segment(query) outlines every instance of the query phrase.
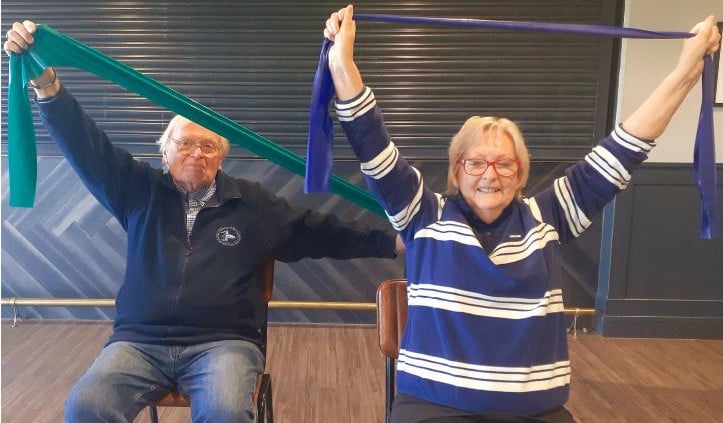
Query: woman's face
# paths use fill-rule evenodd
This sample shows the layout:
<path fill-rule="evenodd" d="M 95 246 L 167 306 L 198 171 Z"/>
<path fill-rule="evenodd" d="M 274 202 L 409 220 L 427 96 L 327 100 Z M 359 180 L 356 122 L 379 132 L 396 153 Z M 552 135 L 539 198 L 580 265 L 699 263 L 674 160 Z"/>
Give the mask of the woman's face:
<path fill-rule="evenodd" d="M 457 163 L 456 178 L 460 193 L 466 202 L 480 219 L 487 223 L 491 223 L 499 217 L 502 212 L 514 199 L 521 186 L 519 167 L 513 141 L 509 135 L 503 133 L 494 137 L 485 130 L 463 155 L 461 159 L 468 161 L 467 169 L 476 174 L 480 168 L 487 167 L 482 174 L 475 176 L 468 174 L 462 161 Z M 497 169 L 503 169 L 502 173 L 514 173 L 510 176 L 504 176 L 499 174 Z M 490 166 L 485 163 L 496 163 Z"/>

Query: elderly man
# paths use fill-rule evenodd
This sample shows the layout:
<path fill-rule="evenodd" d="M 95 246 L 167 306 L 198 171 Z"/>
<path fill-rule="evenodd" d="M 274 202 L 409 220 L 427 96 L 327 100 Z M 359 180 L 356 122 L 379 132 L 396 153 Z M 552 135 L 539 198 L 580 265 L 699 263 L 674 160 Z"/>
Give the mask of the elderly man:
<path fill-rule="evenodd" d="M 43 124 L 92 194 L 118 219 L 128 234 L 126 274 L 116 300 L 117 317 L 111 339 L 88 371 L 79 380 L 66 401 L 66 421 L 131 422 L 143 407 L 174 387 L 190 396 L 193 421 L 230 422 L 251 421 L 255 413 L 251 399 L 257 375 L 264 369 L 264 358 L 260 346 L 266 306 L 258 287 L 263 263 L 272 258 L 288 262 L 306 258 L 395 257 L 395 241 L 392 235 L 357 224 L 343 224 L 334 217 L 292 208 L 286 202 L 261 188 L 257 183 L 233 178 L 221 171 L 221 164 L 229 149 L 228 140 L 180 116 L 173 119 L 159 140 L 164 170 L 156 169 L 133 158 L 128 152 L 113 146 L 105 134 L 82 109 L 78 102 L 64 89 L 53 68 L 49 68 L 32 82 Z M 14 23 L 3 46 L 6 52 L 23 53 L 33 42 L 34 22 Z"/>

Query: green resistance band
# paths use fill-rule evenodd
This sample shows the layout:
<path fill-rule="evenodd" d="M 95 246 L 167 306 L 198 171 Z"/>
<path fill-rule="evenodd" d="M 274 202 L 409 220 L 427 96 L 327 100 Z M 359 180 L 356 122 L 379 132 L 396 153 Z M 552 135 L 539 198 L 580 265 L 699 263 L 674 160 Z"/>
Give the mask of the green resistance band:
<path fill-rule="evenodd" d="M 38 25 L 34 35 L 35 41 L 29 50 L 21 55 L 11 54 L 8 95 L 8 149 L 10 186 L 9 205 L 15 207 L 33 207 L 37 178 L 37 158 L 36 141 L 29 100 L 25 86 L 28 80 L 36 78 L 49 66 L 64 66 L 75 67 L 117 84 L 208 129 L 225 137 L 234 143 L 300 176 L 305 176 L 306 160 L 291 151 L 217 113 L 205 106 L 186 97 L 174 90 L 116 60 L 45 25 Z M 383 217 L 386 215 L 372 195 L 363 189 L 337 176 L 332 174 L 331 191 L 354 203 Z"/>

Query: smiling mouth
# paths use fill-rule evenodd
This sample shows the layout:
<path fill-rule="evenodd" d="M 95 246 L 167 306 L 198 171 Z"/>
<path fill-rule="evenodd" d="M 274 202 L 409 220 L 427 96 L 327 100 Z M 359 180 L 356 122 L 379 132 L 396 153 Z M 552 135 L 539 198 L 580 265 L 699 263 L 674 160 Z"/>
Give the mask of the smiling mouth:
<path fill-rule="evenodd" d="M 493 193 L 498 192 L 501 190 L 499 188 L 481 187 L 480 187 L 476 189 L 477 192 L 484 193 Z"/>

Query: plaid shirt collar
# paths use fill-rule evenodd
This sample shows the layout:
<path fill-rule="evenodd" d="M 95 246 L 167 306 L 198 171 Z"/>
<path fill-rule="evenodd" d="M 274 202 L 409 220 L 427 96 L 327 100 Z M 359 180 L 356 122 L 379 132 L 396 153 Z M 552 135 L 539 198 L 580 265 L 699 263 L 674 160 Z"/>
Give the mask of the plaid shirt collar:
<path fill-rule="evenodd" d="M 195 223 L 196 217 L 200 210 L 205 207 L 208 203 L 213 201 L 214 195 L 216 191 L 216 183 L 215 180 L 207 188 L 193 192 L 189 192 L 179 187 L 177 189 L 184 194 L 185 200 L 184 204 L 186 213 L 186 226 L 188 239 L 190 240 L 192 230 Z"/>
<path fill-rule="evenodd" d="M 192 192 L 187 191 L 180 187 L 176 187 L 180 192 L 184 194 L 187 209 L 202 208 L 206 205 L 216 192 L 216 182 L 214 179 L 211 184 L 204 189 Z"/>

